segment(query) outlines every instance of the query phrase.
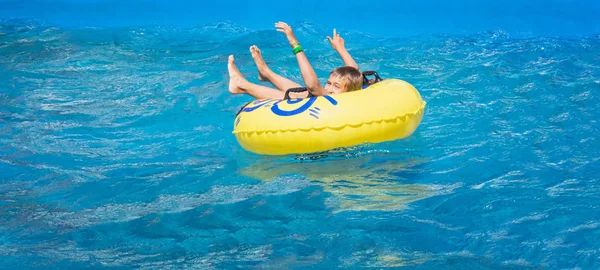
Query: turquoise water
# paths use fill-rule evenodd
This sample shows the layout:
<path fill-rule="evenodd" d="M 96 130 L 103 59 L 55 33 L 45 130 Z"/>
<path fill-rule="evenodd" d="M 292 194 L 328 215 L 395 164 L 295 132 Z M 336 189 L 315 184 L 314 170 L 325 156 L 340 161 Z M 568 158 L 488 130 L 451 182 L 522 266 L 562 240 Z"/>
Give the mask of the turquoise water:
<path fill-rule="evenodd" d="M 600 33 L 600 2 L 596 0 L 514 0 L 492 1 L 468 0 L 452 1 L 430 0 L 384 0 L 370 1 L 352 0 L 336 1 L 306 0 L 284 1 L 274 0 L 244 1 L 240 0 L 214 1 L 171 0 L 167 1 L 153 0 L 0 0 L 0 18 L 25 18 L 41 20 L 55 26 L 68 27 L 117 27 L 137 25 L 147 25 L 188 27 L 217 22 L 228 21 L 253 29 L 263 29 L 271 27 L 275 21 L 295 22 L 303 20 L 312 22 L 328 28 L 336 27 L 384 36 L 408 36 L 424 34 L 473 34 L 478 32 L 499 29 L 508 32 L 513 36 L 564 35 L 591 35 Z"/>
<path fill-rule="evenodd" d="M 416 87 L 428 104 L 423 122 L 415 134 L 408 139 L 316 155 L 274 157 L 260 156 L 242 150 L 231 133 L 236 111 L 252 98 L 227 94 L 226 56 L 233 53 L 243 74 L 255 83 L 259 80 L 247 47 L 258 44 L 272 69 L 299 82 L 299 70 L 284 38 L 273 30 L 254 30 L 232 23 L 217 23 L 194 27 L 162 26 L 72 29 L 32 22 L 4 20 L 0 28 L 0 268 L 199 268 L 203 269 L 244 268 L 330 268 L 401 267 L 427 269 L 596 269 L 600 267 L 600 193 L 598 123 L 600 116 L 600 39 L 599 35 L 515 37 L 501 29 L 467 34 L 424 34 L 406 37 L 383 37 L 367 31 L 342 31 L 349 49 L 363 70 L 377 70 L 383 77 L 404 79 Z M 321 79 L 341 63 L 325 39 L 332 29 L 315 23 L 292 23 Z"/>

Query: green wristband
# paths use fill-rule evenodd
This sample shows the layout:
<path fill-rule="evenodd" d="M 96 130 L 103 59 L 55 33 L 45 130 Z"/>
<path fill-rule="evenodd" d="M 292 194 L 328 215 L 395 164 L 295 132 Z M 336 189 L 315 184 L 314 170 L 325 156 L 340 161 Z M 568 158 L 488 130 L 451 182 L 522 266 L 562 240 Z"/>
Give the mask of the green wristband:
<path fill-rule="evenodd" d="M 296 54 L 303 51 L 303 47 L 300 45 L 297 46 L 293 48 L 293 53 Z"/>

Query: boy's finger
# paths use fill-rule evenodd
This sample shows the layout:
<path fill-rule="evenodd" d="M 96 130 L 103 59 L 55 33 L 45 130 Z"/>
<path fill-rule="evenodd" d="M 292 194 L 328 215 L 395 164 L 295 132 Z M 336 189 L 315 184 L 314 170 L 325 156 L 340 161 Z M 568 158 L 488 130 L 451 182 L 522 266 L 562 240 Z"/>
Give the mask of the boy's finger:
<path fill-rule="evenodd" d="M 333 31 L 333 35 L 335 38 L 336 34 L 336 30 L 334 27 Z"/>
<path fill-rule="evenodd" d="M 326 38 L 331 42 L 332 42 L 332 38 L 328 36 Z"/>

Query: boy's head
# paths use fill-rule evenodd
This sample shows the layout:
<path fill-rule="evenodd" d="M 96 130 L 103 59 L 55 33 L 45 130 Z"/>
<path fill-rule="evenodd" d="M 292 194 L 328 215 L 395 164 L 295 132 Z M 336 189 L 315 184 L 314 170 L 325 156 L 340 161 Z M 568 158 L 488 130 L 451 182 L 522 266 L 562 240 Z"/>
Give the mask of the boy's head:
<path fill-rule="evenodd" d="M 353 67 L 347 66 L 337 68 L 331 72 L 325 88 L 330 94 L 335 94 L 353 91 L 362 89 L 363 77 L 360 71 Z"/>

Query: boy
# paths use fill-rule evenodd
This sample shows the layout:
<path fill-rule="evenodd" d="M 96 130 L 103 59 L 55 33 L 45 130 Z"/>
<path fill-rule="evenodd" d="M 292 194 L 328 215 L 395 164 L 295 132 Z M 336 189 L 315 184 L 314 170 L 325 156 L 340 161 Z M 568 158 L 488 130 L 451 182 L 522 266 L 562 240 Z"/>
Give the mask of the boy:
<path fill-rule="evenodd" d="M 332 71 L 325 87 L 321 86 L 315 73 L 294 34 L 290 26 L 283 22 L 279 22 L 275 24 L 277 31 L 284 33 L 293 49 L 293 52 L 296 56 L 305 85 L 310 95 L 319 96 L 342 93 L 362 89 L 363 78 L 355 62 L 347 51 L 344 46 L 344 41 L 334 29 L 333 38 L 327 37 L 333 47 L 341 56 L 346 66 L 338 68 Z M 250 48 L 252 56 L 259 70 L 259 80 L 271 82 L 279 90 L 248 82 L 241 74 L 235 65 L 233 55 L 230 55 L 228 61 L 228 69 L 230 78 L 229 87 L 230 93 L 235 94 L 246 93 L 258 99 L 284 99 L 285 91 L 291 88 L 302 87 L 296 83 L 277 74 L 270 70 L 262 58 L 260 51 L 255 45 Z M 294 94 L 294 97 L 305 97 L 307 94 Z"/>

